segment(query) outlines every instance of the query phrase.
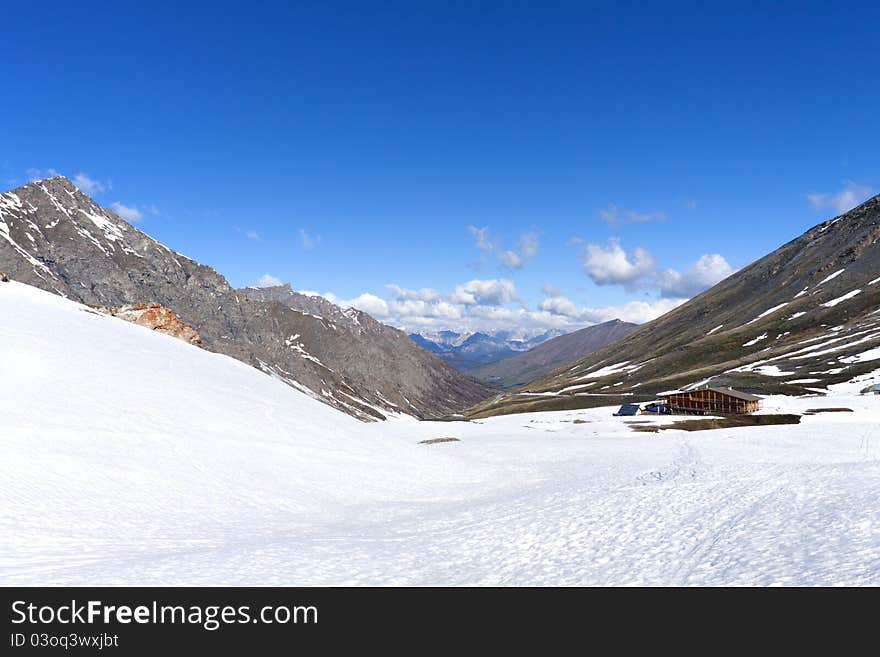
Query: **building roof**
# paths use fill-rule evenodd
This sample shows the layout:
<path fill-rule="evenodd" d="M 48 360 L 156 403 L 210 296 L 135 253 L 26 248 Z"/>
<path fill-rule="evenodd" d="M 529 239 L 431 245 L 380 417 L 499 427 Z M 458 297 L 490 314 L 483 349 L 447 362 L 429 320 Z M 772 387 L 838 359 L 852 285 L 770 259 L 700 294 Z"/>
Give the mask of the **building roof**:
<path fill-rule="evenodd" d="M 710 390 L 724 395 L 747 401 L 760 401 L 760 397 L 751 394 L 738 391 L 730 388 L 714 387 L 708 387 L 687 391 L 681 391 L 670 393 L 666 393 L 659 396 L 666 397 L 681 394 L 686 394 L 690 392 L 694 392 L 706 390 Z"/>
<path fill-rule="evenodd" d="M 640 404 L 632 403 L 628 403 L 622 405 L 617 413 L 613 414 L 616 416 L 629 416 L 636 415 L 642 410 Z"/>

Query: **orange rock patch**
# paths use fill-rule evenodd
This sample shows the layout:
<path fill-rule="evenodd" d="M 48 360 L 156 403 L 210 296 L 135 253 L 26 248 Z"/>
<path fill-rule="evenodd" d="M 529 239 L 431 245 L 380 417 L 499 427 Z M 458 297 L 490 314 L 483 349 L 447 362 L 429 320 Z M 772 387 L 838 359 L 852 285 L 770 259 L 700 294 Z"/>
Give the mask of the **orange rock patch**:
<path fill-rule="evenodd" d="M 157 303 L 142 303 L 112 308 L 99 309 L 121 319 L 161 332 L 194 345 L 200 346 L 202 341 L 199 333 L 193 326 L 181 320 L 172 310 Z"/>

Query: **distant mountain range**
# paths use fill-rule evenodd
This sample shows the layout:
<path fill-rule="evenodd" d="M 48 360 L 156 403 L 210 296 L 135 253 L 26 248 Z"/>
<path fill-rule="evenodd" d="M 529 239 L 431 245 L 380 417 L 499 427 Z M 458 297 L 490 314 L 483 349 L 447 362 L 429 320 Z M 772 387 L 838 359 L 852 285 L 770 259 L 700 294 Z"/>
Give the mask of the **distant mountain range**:
<path fill-rule="evenodd" d="M 436 332 L 412 333 L 408 336 L 421 347 L 436 354 L 459 370 L 467 372 L 481 365 L 507 358 L 530 349 L 550 339 L 565 334 L 560 330 L 550 330 L 531 337 L 517 336 L 508 331 L 459 333 L 448 329 Z"/>
<path fill-rule="evenodd" d="M 665 315 L 639 327 L 628 336 L 520 388 L 493 397 L 467 411 L 473 417 L 527 411 L 585 407 L 651 399 L 663 391 L 708 385 L 729 386 L 753 393 L 816 394 L 832 384 L 848 381 L 880 367 L 880 195 L 848 212 L 815 227 Z"/>
<path fill-rule="evenodd" d="M 618 320 L 613 320 L 549 339 L 528 350 L 491 363 L 474 367 L 467 371 L 471 376 L 492 385 L 507 389 L 517 387 L 539 378 L 561 366 L 575 361 L 594 352 L 603 347 L 629 335 L 639 325 Z"/>
<path fill-rule="evenodd" d="M 157 302 L 175 313 L 199 333 L 203 347 L 241 360 L 353 416 L 369 421 L 399 412 L 422 418 L 446 417 L 488 396 L 491 391 L 409 340 L 403 332 L 380 323 L 362 311 L 339 308 L 323 298 L 297 294 L 288 287 L 233 289 L 221 274 L 162 245 L 96 203 L 63 176 L 30 183 L 0 195 L 0 270 L 16 280 L 89 304 L 106 307 Z"/>

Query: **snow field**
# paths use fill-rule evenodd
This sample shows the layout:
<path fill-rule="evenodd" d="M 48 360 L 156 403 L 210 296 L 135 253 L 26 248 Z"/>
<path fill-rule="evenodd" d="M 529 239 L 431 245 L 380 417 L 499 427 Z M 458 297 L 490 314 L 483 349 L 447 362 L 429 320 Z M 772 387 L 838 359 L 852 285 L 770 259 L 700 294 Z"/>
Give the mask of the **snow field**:
<path fill-rule="evenodd" d="M 611 408 L 505 416 L 472 422 L 434 423 L 406 419 L 376 424 L 361 423 L 248 366 L 114 318 L 97 315 L 59 297 L 16 283 L 0 284 L 0 446 L 0 584 L 340 585 L 345 584 L 475 585 L 596 584 L 689 585 L 880 584 L 880 397 L 857 395 L 872 377 L 835 387 L 830 397 L 767 397 L 762 413 L 803 412 L 810 408 L 847 407 L 855 412 L 806 415 L 800 424 L 695 432 L 635 433 L 627 422 L 671 423 L 672 418 L 613 418 Z M 418 446 L 422 439 L 455 436 L 461 441 Z"/>

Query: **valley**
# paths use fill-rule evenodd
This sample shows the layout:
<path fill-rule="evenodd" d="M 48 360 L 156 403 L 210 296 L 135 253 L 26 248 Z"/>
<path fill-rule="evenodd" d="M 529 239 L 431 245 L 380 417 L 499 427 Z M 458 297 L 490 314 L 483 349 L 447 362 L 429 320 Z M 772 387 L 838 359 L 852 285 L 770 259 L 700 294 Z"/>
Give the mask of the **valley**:
<path fill-rule="evenodd" d="M 0 375 L 16 384 L 4 387 L 0 490 L 7 501 L 0 516 L 1 585 L 880 585 L 875 528 L 880 524 L 880 397 L 858 394 L 869 378 L 831 386 L 827 397 L 767 396 L 762 414 L 802 414 L 800 424 L 638 434 L 609 408 L 510 415 L 469 422 L 421 422 L 403 417 L 379 423 L 362 423 L 245 364 L 113 317 L 96 315 L 77 303 L 14 281 L 0 284 Z M 818 407 L 847 407 L 853 412 L 807 414 Z M 662 417 L 646 420 L 664 426 L 676 418 Z M 453 436 L 457 441 L 418 443 Z M 63 326 L 65 342 L 54 339 Z"/>

